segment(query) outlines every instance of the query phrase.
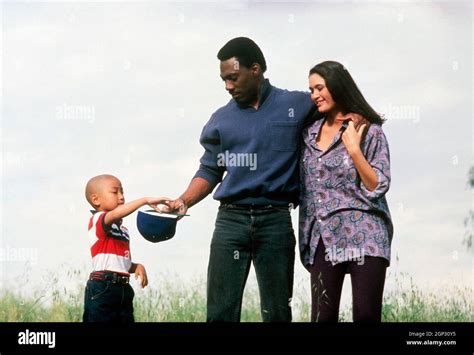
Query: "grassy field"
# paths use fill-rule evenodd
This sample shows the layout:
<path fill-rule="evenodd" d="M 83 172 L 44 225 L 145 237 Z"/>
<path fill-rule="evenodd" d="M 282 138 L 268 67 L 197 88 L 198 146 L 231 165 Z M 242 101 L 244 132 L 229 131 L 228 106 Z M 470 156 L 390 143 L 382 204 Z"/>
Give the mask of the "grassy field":
<path fill-rule="evenodd" d="M 409 276 L 405 275 L 398 281 L 397 291 L 384 293 L 383 322 L 471 322 L 473 318 L 472 299 L 472 291 L 469 287 L 448 289 L 442 292 L 424 291 L 416 287 Z M 148 287 L 144 290 L 139 290 L 135 287 L 136 294 L 134 303 L 136 320 L 140 322 L 200 322 L 205 321 L 206 310 L 205 293 L 205 280 L 183 283 L 173 277 L 163 277 L 154 284 L 160 287 Z M 0 290 L 0 322 L 80 322 L 82 315 L 84 285 L 78 284 L 73 291 L 60 286 L 59 280 L 54 278 L 41 290 L 37 290 L 32 296 L 26 297 L 19 292 Z M 258 291 L 255 287 L 246 287 L 242 313 L 242 322 L 261 322 Z M 293 307 L 294 321 L 301 322 L 309 322 L 310 312 L 309 297 L 300 284 L 295 286 Z M 340 311 L 340 321 L 352 321 L 351 309 L 348 307 Z M 78 270 L 68 273 L 76 279 L 86 279 Z"/>

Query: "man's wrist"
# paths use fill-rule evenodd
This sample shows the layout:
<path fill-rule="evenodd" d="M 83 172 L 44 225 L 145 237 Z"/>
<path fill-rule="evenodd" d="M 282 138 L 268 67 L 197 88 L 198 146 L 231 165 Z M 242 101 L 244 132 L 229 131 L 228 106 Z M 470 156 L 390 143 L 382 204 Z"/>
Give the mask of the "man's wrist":
<path fill-rule="evenodd" d="M 190 202 L 188 198 L 187 198 L 183 195 L 179 197 L 178 200 L 182 200 L 181 201 L 185 207 L 188 207 Z"/>

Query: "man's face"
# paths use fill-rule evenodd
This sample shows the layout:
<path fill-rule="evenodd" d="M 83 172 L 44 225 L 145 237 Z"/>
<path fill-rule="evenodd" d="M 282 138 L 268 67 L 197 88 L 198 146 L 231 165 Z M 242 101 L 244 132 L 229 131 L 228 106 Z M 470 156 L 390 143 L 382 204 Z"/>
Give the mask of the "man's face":
<path fill-rule="evenodd" d="M 225 84 L 225 88 L 231 95 L 236 102 L 241 105 L 251 105 L 258 99 L 259 79 L 258 81 L 260 69 L 258 65 L 254 65 L 252 68 L 248 68 L 242 65 L 241 65 L 235 57 L 220 62 L 220 75 Z"/>

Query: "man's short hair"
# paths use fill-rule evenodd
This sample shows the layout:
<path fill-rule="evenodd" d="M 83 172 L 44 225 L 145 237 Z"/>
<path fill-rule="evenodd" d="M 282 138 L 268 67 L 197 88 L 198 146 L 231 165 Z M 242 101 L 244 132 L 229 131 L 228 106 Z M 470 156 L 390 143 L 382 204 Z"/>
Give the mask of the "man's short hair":
<path fill-rule="evenodd" d="M 244 65 L 245 67 L 250 68 L 254 63 L 258 63 L 262 69 L 262 73 L 266 71 L 266 62 L 263 54 L 261 50 L 256 43 L 252 40 L 246 37 L 237 37 L 227 42 L 218 52 L 217 57 L 220 61 L 224 61 L 234 57 L 238 60 L 240 64 Z"/>

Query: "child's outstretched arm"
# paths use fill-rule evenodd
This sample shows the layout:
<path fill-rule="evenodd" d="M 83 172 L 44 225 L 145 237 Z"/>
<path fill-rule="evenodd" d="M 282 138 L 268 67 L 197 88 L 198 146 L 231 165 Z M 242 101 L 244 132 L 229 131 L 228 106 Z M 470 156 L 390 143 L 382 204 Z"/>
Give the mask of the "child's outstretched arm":
<path fill-rule="evenodd" d="M 162 211 L 156 206 L 159 204 L 165 204 L 172 199 L 165 197 L 143 197 L 145 198 L 138 199 L 122 205 L 120 205 L 113 210 L 106 213 L 104 219 L 104 223 L 107 225 L 111 225 L 115 221 L 117 221 L 127 216 L 135 211 L 139 208 L 147 204 L 158 212 Z"/>
<path fill-rule="evenodd" d="M 138 263 L 132 263 L 132 265 L 130 268 L 129 272 L 135 274 L 135 279 L 137 280 L 140 276 L 141 282 L 141 287 L 143 288 L 147 286 L 148 285 L 148 281 L 147 274 L 145 268 L 142 264 Z"/>

